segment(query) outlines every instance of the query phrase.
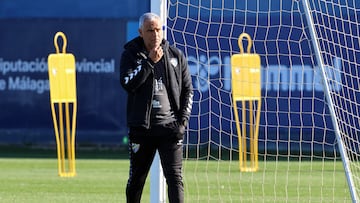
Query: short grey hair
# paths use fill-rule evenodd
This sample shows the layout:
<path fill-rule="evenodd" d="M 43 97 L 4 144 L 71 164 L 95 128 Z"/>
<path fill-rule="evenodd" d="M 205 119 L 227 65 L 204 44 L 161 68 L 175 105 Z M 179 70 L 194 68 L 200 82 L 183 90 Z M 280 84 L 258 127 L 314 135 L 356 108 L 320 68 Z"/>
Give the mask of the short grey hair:
<path fill-rule="evenodd" d="M 149 13 L 144 13 L 139 19 L 139 28 L 141 29 L 145 21 L 150 20 L 161 20 L 160 16 L 158 16 L 158 15 L 154 13 L 148 12 Z"/>

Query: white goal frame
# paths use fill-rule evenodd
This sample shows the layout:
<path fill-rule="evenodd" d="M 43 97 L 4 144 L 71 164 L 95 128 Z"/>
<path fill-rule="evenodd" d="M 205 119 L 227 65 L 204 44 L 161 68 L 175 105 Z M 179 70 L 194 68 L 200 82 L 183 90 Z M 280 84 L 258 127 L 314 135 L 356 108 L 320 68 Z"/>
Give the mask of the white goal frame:
<path fill-rule="evenodd" d="M 349 159 L 346 152 L 345 152 L 343 140 L 342 141 L 340 130 L 336 116 L 332 99 L 331 100 L 330 90 L 326 77 L 325 68 L 322 56 L 320 52 L 320 48 L 317 35 L 316 36 L 315 26 L 311 16 L 310 9 L 309 0 L 303 0 L 304 11 L 306 15 L 307 22 L 309 26 L 309 30 L 311 35 L 312 41 L 311 41 L 313 45 L 317 62 L 319 64 L 323 81 L 325 94 L 331 116 L 332 122 L 334 126 L 334 130 L 336 135 L 336 139 L 338 143 L 340 153 L 348 184 L 349 189 L 353 202 L 359 202 L 359 198 L 356 193 L 354 181 L 352 177 L 352 173 L 349 166 Z"/>
<path fill-rule="evenodd" d="M 150 170 L 150 202 L 153 203 L 165 203 L 167 194 L 166 191 L 166 181 L 164 177 L 162 168 L 160 160 L 159 154 L 157 151 Z M 162 20 L 164 32 L 163 31 L 164 37 L 166 40 L 166 22 L 167 16 L 166 12 L 167 6 L 167 0 L 151 0 L 151 12 L 158 14 Z"/>

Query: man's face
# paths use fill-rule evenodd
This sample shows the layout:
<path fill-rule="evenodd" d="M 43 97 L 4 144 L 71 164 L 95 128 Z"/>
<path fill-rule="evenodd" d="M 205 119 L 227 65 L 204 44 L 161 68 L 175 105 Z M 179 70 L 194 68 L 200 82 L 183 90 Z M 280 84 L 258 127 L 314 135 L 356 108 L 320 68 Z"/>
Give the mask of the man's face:
<path fill-rule="evenodd" d="M 157 19 L 151 19 L 153 20 L 148 20 L 144 21 L 143 27 L 139 29 L 139 33 L 140 35 L 143 39 L 147 50 L 149 51 L 152 49 L 156 48 L 160 45 L 163 38 L 163 33 L 162 28 L 161 21 Z"/>

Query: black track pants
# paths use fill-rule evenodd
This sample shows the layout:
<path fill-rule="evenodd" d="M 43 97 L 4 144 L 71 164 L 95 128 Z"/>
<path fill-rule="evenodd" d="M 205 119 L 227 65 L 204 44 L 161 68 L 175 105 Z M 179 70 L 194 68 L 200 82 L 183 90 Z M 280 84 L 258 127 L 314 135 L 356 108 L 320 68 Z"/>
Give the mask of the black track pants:
<path fill-rule="evenodd" d="M 162 127 L 154 128 L 150 131 L 144 132 L 132 130 L 130 128 L 130 140 L 129 144 L 130 164 L 129 177 L 126 190 L 127 202 L 130 203 L 138 203 L 140 202 L 143 189 L 148 173 L 155 155 L 156 150 L 158 150 L 164 174 L 168 187 L 168 197 L 170 203 L 180 203 L 184 202 L 184 189 L 182 177 L 182 158 L 183 156 L 182 141 L 177 140 L 170 129 L 165 129 Z M 143 135 L 139 135 L 139 133 L 143 133 Z M 137 139 L 131 139 L 135 137 Z"/>

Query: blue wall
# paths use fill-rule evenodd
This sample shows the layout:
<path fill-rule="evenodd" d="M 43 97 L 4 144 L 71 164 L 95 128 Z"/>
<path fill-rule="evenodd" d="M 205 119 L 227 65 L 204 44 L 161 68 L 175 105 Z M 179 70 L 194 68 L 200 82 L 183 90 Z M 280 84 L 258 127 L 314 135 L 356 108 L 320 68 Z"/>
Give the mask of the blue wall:
<path fill-rule="evenodd" d="M 63 31 L 67 36 L 68 41 L 67 52 L 74 54 L 77 62 L 78 108 L 77 143 L 104 143 L 119 144 L 126 135 L 126 95 L 119 83 L 119 62 L 124 43 L 137 35 L 137 17 L 150 10 L 149 1 L 137 0 L 93 0 L 37 1 L 15 0 L 1 0 L 0 8 L 0 143 L 50 143 L 54 141 L 50 108 L 49 88 L 47 80 L 47 55 L 55 52 L 53 37 L 57 31 Z M 331 151 L 334 146 L 334 137 L 329 116 L 323 117 L 312 115 L 312 111 L 328 115 L 328 110 L 322 101 L 324 96 L 319 78 L 315 74 L 310 42 L 302 38 L 303 34 L 309 36 L 306 30 L 301 29 L 301 23 L 305 22 L 300 13 L 290 13 L 294 8 L 294 1 L 263 0 L 261 5 L 257 5 L 255 1 L 247 1 L 246 8 L 242 1 L 236 1 L 239 11 L 249 10 L 246 16 L 240 12 L 236 13 L 221 9 L 223 5 L 221 0 L 205 1 L 191 1 L 195 4 L 201 4 L 203 8 L 199 10 L 186 6 L 187 0 L 180 0 L 184 3 L 170 8 L 170 19 L 167 25 L 175 29 L 168 33 L 169 41 L 175 44 L 187 54 L 195 88 L 195 102 L 192 113 L 200 116 L 200 123 L 197 116 L 192 117 L 190 125 L 193 130 L 189 142 L 211 142 L 237 146 L 237 140 L 232 111 L 230 97 L 230 66 L 221 64 L 230 64 L 230 49 L 238 53 L 237 38 L 243 30 L 254 37 L 254 50 L 261 55 L 263 82 L 262 90 L 267 96 L 263 103 L 263 111 L 261 119 L 260 139 L 270 141 L 260 143 L 262 148 L 287 147 L 299 148 L 301 144 L 309 149 L 314 146 L 309 141 L 314 139 L 319 141 L 318 150 L 328 147 Z M 297 68 L 303 72 L 306 84 L 287 86 L 289 80 L 300 76 L 289 73 L 290 68 L 295 74 Z M 228 24 L 220 26 L 206 22 L 219 20 L 221 14 L 225 16 L 222 20 Z M 339 60 L 331 57 L 332 66 L 339 69 Z M 186 23 L 187 12 L 198 20 Z M 273 12 L 270 17 L 265 11 L 271 10 L 278 11 L 282 9 L 288 12 Z M 228 0 L 224 3 L 230 7 L 235 4 L 233 0 Z M 266 31 L 267 22 L 276 25 Z M 184 18 L 173 18 L 176 12 Z M 237 26 L 232 26 L 233 19 L 239 22 Z M 292 41 L 288 44 L 284 41 L 290 36 Z M 322 140 L 326 140 L 326 147 L 320 145 Z M 298 128 L 288 128 L 289 122 Z M 300 133 L 304 143 L 298 143 Z M 202 36 L 205 30 L 209 31 L 207 37 Z M 289 29 L 291 25 L 299 26 L 295 29 Z M 210 5 L 213 12 L 209 21 L 210 12 Z M 355 55 L 360 59 L 360 54 L 356 51 Z M 313 130 L 319 131 L 312 137 Z M 288 112 L 298 112 L 299 114 L 288 114 Z M 339 80 L 338 76 L 334 74 L 334 79 Z M 195 38 L 197 49 L 193 46 Z M 254 14 L 260 12 L 257 19 Z M 241 23 L 247 21 L 247 27 Z M 216 38 L 220 32 L 222 37 Z M 326 125 L 327 130 L 321 130 Z M 205 81 L 201 78 L 212 79 Z M 290 53 L 287 46 L 291 46 Z M 280 144 L 275 141 L 280 139 Z"/>
<path fill-rule="evenodd" d="M 67 52 L 74 54 L 76 59 L 77 77 L 77 101 L 78 105 L 77 122 L 77 142 L 81 144 L 91 144 L 100 143 L 120 144 L 127 131 L 125 114 L 126 94 L 119 84 L 119 63 L 124 44 L 131 37 L 137 35 L 137 20 L 142 13 L 148 12 L 150 7 L 148 1 L 136 0 L 126 1 L 104 0 L 100 2 L 95 0 L 36 1 L 14 0 L 2 0 L 0 4 L 0 87 L 0 143 L 17 144 L 39 144 L 54 143 L 54 133 L 50 108 L 50 100 L 47 67 L 47 56 L 56 51 L 53 42 L 54 35 L 59 31 L 64 32 L 67 37 Z"/>
<path fill-rule="evenodd" d="M 102 1 L 94 0 L 38 0 L 34 1 L 22 0 L 0 0 L 0 18 L 133 18 L 137 19 L 142 13 L 148 11 L 150 7 L 149 1 L 139 0 L 100 0 Z"/>

